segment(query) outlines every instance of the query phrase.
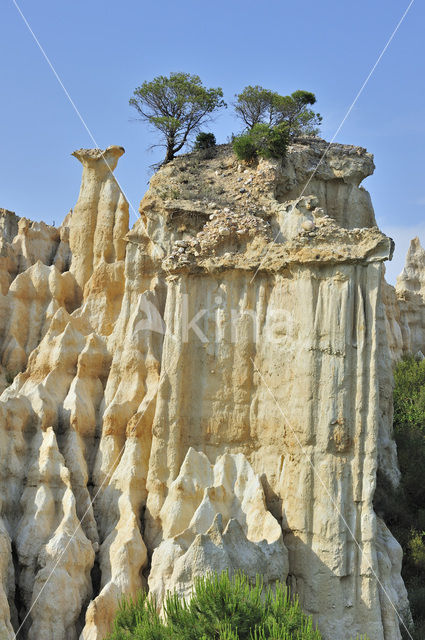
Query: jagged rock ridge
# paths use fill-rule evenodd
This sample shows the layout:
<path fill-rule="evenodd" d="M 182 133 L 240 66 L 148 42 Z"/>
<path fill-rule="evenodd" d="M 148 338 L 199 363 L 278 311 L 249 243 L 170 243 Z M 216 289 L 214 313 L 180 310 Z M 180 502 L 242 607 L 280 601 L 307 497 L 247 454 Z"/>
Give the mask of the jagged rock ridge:
<path fill-rule="evenodd" d="M 398 350 L 398 338 L 385 331 L 384 303 L 390 295 L 383 280 L 383 262 L 392 256 L 392 242 L 377 229 L 369 196 L 359 183 L 373 171 L 373 157 L 361 148 L 332 144 L 318 170 L 312 175 L 326 143 L 316 139 L 300 139 L 290 146 L 285 162 L 261 161 L 255 166 L 240 166 L 228 146 L 219 147 L 212 157 L 185 155 L 159 170 L 141 204 L 139 221 L 128 232 L 128 206 L 111 173 L 124 149 L 80 150 L 74 154 L 84 165 L 79 201 L 58 230 L 2 212 L 1 311 L 2 413 L 0 615 L 0 634 L 9 639 L 25 619 L 21 636 L 33 640 L 100 640 L 108 632 L 119 596 L 147 586 L 160 597 L 169 587 L 187 595 L 194 575 L 227 566 L 285 581 L 299 594 L 304 609 L 314 615 L 326 639 L 339 640 L 365 632 L 374 640 L 397 640 L 401 637 L 395 609 L 386 602 L 386 591 L 399 611 L 407 616 L 407 596 L 400 577 L 401 549 L 372 508 L 378 463 L 397 482 L 396 454 L 391 437 L 391 350 Z"/>
<path fill-rule="evenodd" d="M 392 349 L 393 356 L 397 358 L 404 353 L 416 354 L 420 351 L 425 354 L 425 251 L 422 247 L 417 236 L 411 242 L 407 255 L 405 267 L 397 280 L 395 288 L 387 284 L 385 299 L 387 310 L 387 331 L 390 343 L 394 345 Z"/>

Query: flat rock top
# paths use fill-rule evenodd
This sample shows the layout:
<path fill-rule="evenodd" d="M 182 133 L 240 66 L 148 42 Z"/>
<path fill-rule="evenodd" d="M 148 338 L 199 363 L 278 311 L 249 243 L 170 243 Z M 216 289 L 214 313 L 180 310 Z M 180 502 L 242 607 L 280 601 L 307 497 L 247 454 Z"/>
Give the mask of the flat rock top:
<path fill-rule="evenodd" d="M 351 206 L 349 200 L 354 192 L 353 208 L 369 195 L 357 185 L 374 170 L 373 156 L 361 147 L 329 143 L 318 138 L 295 138 L 283 160 L 259 160 L 252 163 L 239 162 L 229 144 L 176 157 L 172 162 L 160 168 L 150 181 L 150 188 L 140 204 L 140 213 L 151 229 L 164 228 L 163 238 L 171 237 L 169 245 L 164 247 L 166 256 L 162 266 L 169 272 L 184 269 L 199 271 L 224 268 L 280 270 L 290 263 L 334 263 L 385 260 L 392 256 L 393 242 L 380 232 L 374 223 L 373 208 L 371 217 L 363 216 L 369 226 L 349 229 L 340 225 L 320 204 L 323 200 L 335 209 Z M 129 233 L 128 240 L 137 240 L 137 228 Z"/>

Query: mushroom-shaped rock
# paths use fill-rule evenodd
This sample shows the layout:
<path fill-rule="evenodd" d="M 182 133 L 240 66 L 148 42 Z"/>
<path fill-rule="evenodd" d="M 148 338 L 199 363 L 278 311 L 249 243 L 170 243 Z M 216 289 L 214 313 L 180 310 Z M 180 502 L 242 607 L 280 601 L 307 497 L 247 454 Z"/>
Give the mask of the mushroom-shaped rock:
<path fill-rule="evenodd" d="M 129 214 L 128 203 L 113 174 L 119 158 L 124 152 L 124 148 L 119 146 L 110 146 L 104 151 L 97 149 L 80 149 L 72 154 L 83 164 L 83 173 L 79 197 L 69 221 L 69 246 L 72 258 L 70 269 L 82 291 L 97 265 L 103 260 L 108 263 L 124 259 L 125 247 L 124 237 L 128 231 Z"/>

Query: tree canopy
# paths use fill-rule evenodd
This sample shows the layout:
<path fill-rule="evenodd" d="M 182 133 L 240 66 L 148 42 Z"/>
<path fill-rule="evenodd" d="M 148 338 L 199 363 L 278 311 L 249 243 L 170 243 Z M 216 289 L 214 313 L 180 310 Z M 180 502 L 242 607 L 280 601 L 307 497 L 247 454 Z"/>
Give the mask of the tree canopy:
<path fill-rule="evenodd" d="M 223 99 L 223 92 L 221 88 L 205 88 L 199 76 L 181 72 L 173 72 L 168 76 L 159 76 L 150 81 L 146 81 L 140 86 L 136 88 L 129 102 L 137 111 L 142 121 L 148 122 L 161 132 L 166 149 L 165 164 L 173 159 L 176 153 L 181 150 L 188 141 L 191 135 L 199 130 L 200 125 L 210 118 L 212 113 L 226 105 Z"/>
<path fill-rule="evenodd" d="M 273 126 L 287 122 L 289 135 L 292 137 L 303 134 L 314 135 L 318 133 L 322 119 L 319 113 L 315 112 L 308 107 L 316 103 L 316 98 L 313 93 L 302 90 L 297 90 L 290 95 L 284 96 L 257 85 L 253 86 L 249 85 L 240 93 L 236 95 L 236 101 L 234 105 L 235 111 L 249 129 L 260 123 L 264 123 Z"/>
<path fill-rule="evenodd" d="M 268 90 L 258 85 L 253 86 L 249 85 L 240 93 L 235 96 L 237 99 L 234 105 L 235 111 L 249 129 L 252 129 L 256 124 L 265 123 L 272 125 L 276 124 L 274 121 L 274 106 L 279 96 L 278 94 Z"/>

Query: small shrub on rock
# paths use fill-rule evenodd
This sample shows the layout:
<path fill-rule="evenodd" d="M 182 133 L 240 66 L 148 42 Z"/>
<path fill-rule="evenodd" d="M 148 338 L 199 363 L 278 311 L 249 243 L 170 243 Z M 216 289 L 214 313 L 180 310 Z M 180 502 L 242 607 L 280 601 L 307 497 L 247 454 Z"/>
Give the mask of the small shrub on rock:
<path fill-rule="evenodd" d="M 280 124 L 273 127 L 266 124 L 257 124 L 251 131 L 252 139 L 257 151 L 257 155 L 264 158 L 281 158 L 285 155 L 289 139 L 288 128 L 286 124 Z"/>
<path fill-rule="evenodd" d="M 194 148 L 196 150 L 204 150 L 214 148 L 216 145 L 216 139 L 214 134 L 209 132 L 200 132 L 197 136 L 195 141 Z"/>
<path fill-rule="evenodd" d="M 257 156 L 257 152 L 251 136 L 250 132 L 235 137 L 233 141 L 233 149 L 238 159 L 244 161 L 249 162 L 253 160 Z"/>
<path fill-rule="evenodd" d="M 257 575 L 256 584 L 250 584 L 248 578 L 241 573 L 230 578 L 227 572 L 196 579 L 192 599 L 188 602 L 174 594 L 168 594 L 165 603 L 165 615 L 163 621 L 158 614 L 155 602 L 142 593 L 134 600 L 126 599 L 122 601 L 114 622 L 113 630 L 106 640 L 321 640 L 322 636 L 314 626 L 311 618 L 303 614 L 297 599 L 291 599 L 285 586 L 277 582 L 275 590 L 268 589 L 264 590 L 261 579 Z"/>
<path fill-rule="evenodd" d="M 253 126 L 251 130 L 235 138 L 233 142 L 233 148 L 235 153 L 239 160 L 251 161 L 257 157 L 268 158 L 284 158 L 289 140 L 289 130 L 285 123 L 279 124 L 274 127 L 264 123 L 260 123 Z"/>

